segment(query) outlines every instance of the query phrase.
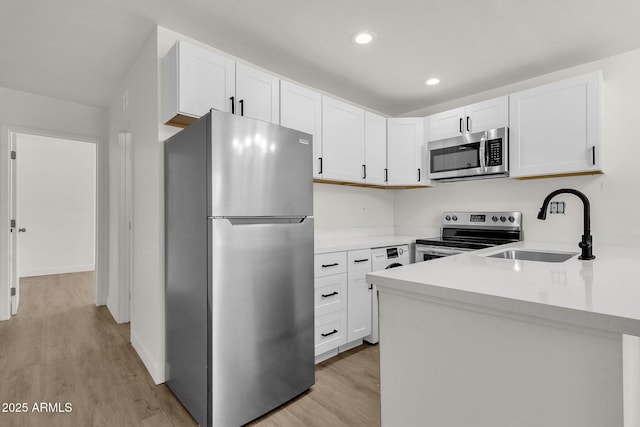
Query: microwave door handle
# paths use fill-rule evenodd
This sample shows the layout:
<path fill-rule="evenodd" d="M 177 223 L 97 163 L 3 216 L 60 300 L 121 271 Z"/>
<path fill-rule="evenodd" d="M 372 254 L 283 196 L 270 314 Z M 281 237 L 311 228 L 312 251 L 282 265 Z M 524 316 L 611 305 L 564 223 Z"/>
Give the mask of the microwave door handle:
<path fill-rule="evenodd" d="M 480 164 L 481 169 L 485 172 L 487 171 L 486 160 L 486 133 L 485 135 L 481 137 L 479 150 Z"/>

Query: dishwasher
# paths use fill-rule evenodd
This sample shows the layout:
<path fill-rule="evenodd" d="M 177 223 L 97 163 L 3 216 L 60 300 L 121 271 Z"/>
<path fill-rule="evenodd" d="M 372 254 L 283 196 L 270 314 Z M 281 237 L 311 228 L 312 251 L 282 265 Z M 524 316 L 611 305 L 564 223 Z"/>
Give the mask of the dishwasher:
<path fill-rule="evenodd" d="M 409 244 L 403 245 L 372 248 L 371 252 L 372 256 L 372 272 L 397 267 L 410 264 L 411 261 L 410 256 Z M 379 342 L 378 307 L 378 292 L 375 285 L 369 284 L 372 293 L 372 331 L 371 335 L 364 337 L 364 341 L 374 344 Z"/>

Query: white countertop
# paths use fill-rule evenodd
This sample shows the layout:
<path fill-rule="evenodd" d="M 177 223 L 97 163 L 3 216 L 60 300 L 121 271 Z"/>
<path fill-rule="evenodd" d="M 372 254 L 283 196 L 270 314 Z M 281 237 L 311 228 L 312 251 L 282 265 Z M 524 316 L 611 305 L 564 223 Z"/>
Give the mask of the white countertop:
<path fill-rule="evenodd" d="M 376 285 L 380 291 L 400 292 L 438 298 L 588 327 L 631 335 L 640 336 L 640 248 L 594 246 L 595 261 L 582 261 L 577 259 L 580 251 L 576 244 L 569 245 L 527 242 L 520 242 L 458 255 L 367 274 L 367 280 Z M 500 252 L 507 248 L 547 251 L 572 252 L 577 255 L 562 263 L 553 263 L 489 258 L 485 256 Z"/>
<path fill-rule="evenodd" d="M 315 254 L 342 251 L 381 247 L 415 243 L 416 236 L 380 235 L 382 236 L 365 236 L 339 237 L 315 238 L 314 250 Z"/>

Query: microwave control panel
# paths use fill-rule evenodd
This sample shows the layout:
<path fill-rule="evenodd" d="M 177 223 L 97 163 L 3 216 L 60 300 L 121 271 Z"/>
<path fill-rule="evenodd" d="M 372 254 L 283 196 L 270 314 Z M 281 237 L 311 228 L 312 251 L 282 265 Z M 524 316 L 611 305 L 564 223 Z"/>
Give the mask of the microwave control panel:
<path fill-rule="evenodd" d="M 503 160 L 502 139 L 495 139 L 487 141 L 487 166 L 499 166 L 503 164 Z"/>

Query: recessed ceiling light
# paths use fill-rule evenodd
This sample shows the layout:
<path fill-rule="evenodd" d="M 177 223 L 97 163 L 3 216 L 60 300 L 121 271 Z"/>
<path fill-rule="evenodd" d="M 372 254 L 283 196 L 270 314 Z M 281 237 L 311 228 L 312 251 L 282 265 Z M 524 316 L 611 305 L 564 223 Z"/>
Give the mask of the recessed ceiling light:
<path fill-rule="evenodd" d="M 432 86 L 432 85 L 436 85 L 440 83 L 440 80 L 436 78 L 431 78 L 426 81 L 426 84 Z"/>
<path fill-rule="evenodd" d="M 374 33 L 373 33 L 369 31 L 361 31 L 356 33 L 351 37 L 352 41 L 358 44 L 367 44 L 371 42 L 374 38 Z"/>

